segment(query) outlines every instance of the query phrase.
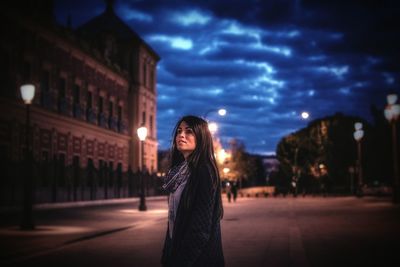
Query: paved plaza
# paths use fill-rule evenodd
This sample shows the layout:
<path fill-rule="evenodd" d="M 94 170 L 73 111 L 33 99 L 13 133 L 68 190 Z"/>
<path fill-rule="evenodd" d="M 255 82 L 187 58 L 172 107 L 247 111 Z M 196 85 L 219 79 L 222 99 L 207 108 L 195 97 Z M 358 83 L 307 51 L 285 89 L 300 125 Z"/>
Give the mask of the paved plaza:
<path fill-rule="evenodd" d="M 400 207 L 392 204 L 388 198 L 323 197 L 278 197 L 276 198 L 239 198 L 236 203 L 229 203 L 224 200 L 225 215 L 222 223 L 223 245 L 227 267 L 246 266 L 400 266 Z M 3 211 L 0 231 L 1 259 L 1 266 L 119 266 L 142 266 L 146 267 L 159 266 L 162 244 L 166 229 L 167 204 L 165 197 L 147 199 L 147 212 L 139 212 L 137 198 L 116 203 L 93 206 L 45 208 L 35 210 L 36 231 L 26 233 L 17 229 L 18 219 L 15 213 Z"/>

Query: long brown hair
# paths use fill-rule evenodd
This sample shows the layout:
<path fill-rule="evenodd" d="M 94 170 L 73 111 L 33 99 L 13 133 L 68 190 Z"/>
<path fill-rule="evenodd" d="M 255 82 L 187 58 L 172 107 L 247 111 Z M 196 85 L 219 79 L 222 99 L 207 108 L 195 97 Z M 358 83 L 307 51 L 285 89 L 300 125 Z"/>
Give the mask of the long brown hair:
<path fill-rule="evenodd" d="M 211 174 L 214 187 L 218 193 L 217 192 L 218 203 L 219 203 L 218 207 L 220 211 L 220 218 L 223 218 L 223 210 L 221 192 L 221 183 L 215 157 L 212 137 L 208 127 L 208 123 L 203 119 L 196 116 L 188 115 L 181 118 L 176 125 L 173 132 L 173 138 L 171 150 L 171 155 L 170 168 L 171 168 L 179 164 L 185 160 L 181 152 L 177 148 L 176 141 L 177 131 L 180 125 L 184 121 L 193 130 L 196 140 L 196 146 L 194 150 L 187 159 L 188 165 L 191 171 L 191 176 L 188 181 L 187 187 L 188 185 L 187 194 L 182 195 L 185 207 L 185 208 L 189 209 L 194 200 L 195 194 L 197 191 L 199 180 L 203 177 L 195 177 L 201 165 L 205 165 Z"/>

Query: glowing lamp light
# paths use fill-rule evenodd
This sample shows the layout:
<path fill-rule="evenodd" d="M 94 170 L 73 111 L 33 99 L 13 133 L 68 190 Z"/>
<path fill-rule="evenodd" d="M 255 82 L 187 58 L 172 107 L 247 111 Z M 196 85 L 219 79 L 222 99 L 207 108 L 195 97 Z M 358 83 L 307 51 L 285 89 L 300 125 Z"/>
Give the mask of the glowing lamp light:
<path fill-rule="evenodd" d="M 301 116 L 303 119 L 308 119 L 309 117 L 309 113 L 307 112 L 303 112 L 302 111 Z"/>
<path fill-rule="evenodd" d="M 25 84 L 20 87 L 20 89 L 21 95 L 23 100 L 25 104 L 31 104 L 35 94 L 35 86 L 31 84 Z"/>
<path fill-rule="evenodd" d="M 360 141 L 363 137 L 364 135 L 364 131 L 360 129 L 361 130 L 356 130 L 353 134 L 354 138 L 356 141 Z"/>
<path fill-rule="evenodd" d="M 224 163 L 226 158 L 227 158 L 227 154 L 224 149 L 221 149 L 218 153 L 218 157 L 219 161 L 221 164 Z"/>
<path fill-rule="evenodd" d="M 218 113 L 220 116 L 225 116 L 227 112 L 226 109 L 220 109 L 219 108 Z"/>
<path fill-rule="evenodd" d="M 224 174 L 225 174 L 229 173 L 230 169 L 226 167 L 224 168 L 223 169 Z"/>
<path fill-rule="evenodd" d="M 209 123 L 208 126 L 209 129 L 212 134 L 214 134 L 218 129 L 218 127 L 216 123 L 212 122 L 213 123 Z"/>
<path fill-rule="evenodd" d="M 363 125 L 361 122 L 356 122 L 354 125 L 355 130 L 357 131 L 362 129 Z"/>
<path fill-rule="evenodd" d="M 400 115 L 400 104 L 394 104 L 396 105 L 392 105 L 392 111 L 394 115 L 395 119 L 396 118 Z"/>
<path fill-rule="evenodd" d="M 140 141 L 144 141 L 146 139 L 147 135 L 147 128 L 143 126 L 137 129 L 137 134 L 140 140 Z"/>
<path fill-rule="evenodd" d="M 384 111 L 385 118 L 389 121 L 390 121 L 394 118 L 394 114 L 392 110 L 392 106 L 387 106 Z"/>
<path fill-rule="evenodd" d="M 393 105 L 397 102 L 398 96 L 395 94 L 391 94 L 387 95 L 387 102 L 389 105 Z"/>
<path fill-rule="evenodd" d="M 385 108 L 384 112 L 385 118 L 389 121 L 395 120 L 399 117 L 400 113 L 400 106 L 399 104 L 395 104 L 393 105 L 389 105 Z"/>

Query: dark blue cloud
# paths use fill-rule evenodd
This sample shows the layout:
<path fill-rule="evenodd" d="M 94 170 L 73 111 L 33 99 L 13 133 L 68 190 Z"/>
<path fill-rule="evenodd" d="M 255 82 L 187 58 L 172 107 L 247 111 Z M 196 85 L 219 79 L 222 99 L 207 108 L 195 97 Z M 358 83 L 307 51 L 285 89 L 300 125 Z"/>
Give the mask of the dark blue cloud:
<path fill-rule="evenodd" d="M 400 36 L 398 26 L 400 22 L 400 4 L 391 0 L 373 1 L 358 0 L 354 1 L 282 0 L 260 1 L 256 0 L 180 1 L 145 0 L 141 1 L 118 0 L 115 4 L 116 13 L 151 45 L 161 57 L 158 69 L 158 128 L 159 148 L 164 149 L 170 145 L 172 128 L 177 120 L 185 114 L 203 115 L 209 109 L 223 107 L 229 111 L 226 117 L 220 117 L 212 112 L 208 119 L 219 122 L 218 136 L 225 146 L 230 138 L 237 138 L 244 142 L 248 150 L 255 153 L 266 153 L 275 151 L 276 145 L 283 136 L 307 125 L 308 121 L 301 120 L 300 112 L 309 110 L 312 120 L 339 112 L 371 119 L 370 108 L 372 104 L 383 108 L 387 91 L 398 88 L 400 65 Z M 71 16 L 74 27 L 102 12 L 105 4 L 101 1 L 56 1 L 57 18 L 64 24 L 69 12 Z"/>

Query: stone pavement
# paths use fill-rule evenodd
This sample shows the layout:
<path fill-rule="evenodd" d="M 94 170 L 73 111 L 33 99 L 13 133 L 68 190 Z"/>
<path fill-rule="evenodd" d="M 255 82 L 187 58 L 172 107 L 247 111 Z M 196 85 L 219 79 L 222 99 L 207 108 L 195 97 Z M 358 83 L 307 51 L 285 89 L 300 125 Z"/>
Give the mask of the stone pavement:
<path fill-rule="evenodd" d="M 338 197 L 330 198 L 310 197 L 302 198 L 239 198 L 236 203 L 228 203 L 224 200 L 225 215 L 222 224 L 223 245 L 225 254 L 226 266 L 378 266 L 400 266 L 400 254 L 397 247 L 400 241 L 400 206 L 394 206 L 387 198 L 370 198 Z M 32 233 L 20 231 L 12 227 L 15 216 L 10 216 L 2 222 L 0 230 L 1 266 L 128 266 L 159 266 L 160 255 L 166 228 L 167 205 L 165 197 L 147 200 L 148 212 L 137 212 L 138 199 L 131 199 L 124 203 L 96 206 L 85 206 L 74 208 L 43 209 L 36 211 L 38 229 Z"/>

